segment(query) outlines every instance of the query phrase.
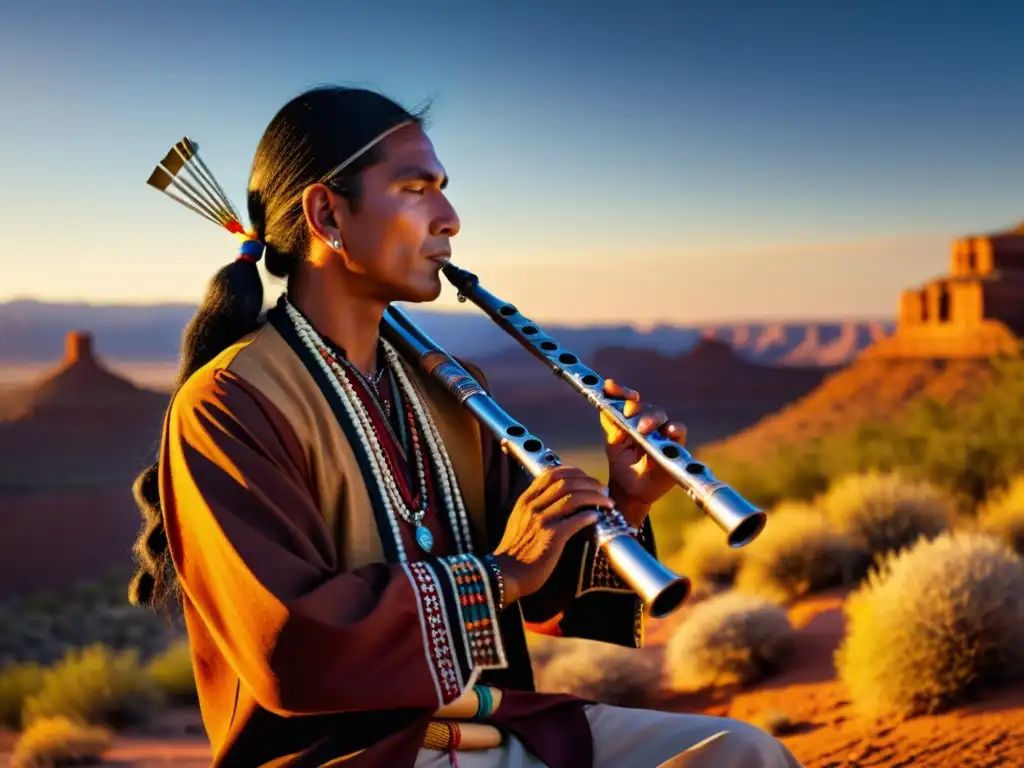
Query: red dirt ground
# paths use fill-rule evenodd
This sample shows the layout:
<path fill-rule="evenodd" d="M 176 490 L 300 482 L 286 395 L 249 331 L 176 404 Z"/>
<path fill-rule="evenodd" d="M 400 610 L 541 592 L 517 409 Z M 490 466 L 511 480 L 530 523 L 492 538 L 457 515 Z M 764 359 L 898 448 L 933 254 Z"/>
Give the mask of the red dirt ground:
<path fill-rule="evenodd" d="M 1024 767 L 1024 686 L 992 693 L 978 702 L 942 715 L 920 717 L 902 722 L 861 718 L 854 713 L 842 684 L 837 678 L 831 657 L 843 634 L 842 593 L 831 593 L 805 600 L 790 609 L 790 618 L 799 630 L 798 665 L 750 690 L 721 691 L 715 698 L 707 694 L 683 695 L 665 699 L 658 707 L 680 711 L 700 711 L 757 723 L 770 711 L 787 714 L 795 732 L 779 736 L 807 768 L 849 768 L 919 766 L 941 766 L 945 768 Z M 669 619 L 653 628 L 648 639 L 651 644 L 663 643 L 672 626 Z"/>
<path fill-rule="evenodd" d="M 922 717 L 903 722 L 858 718 L 852 710 L 842 684 L 836 680 L 831 656 L 843 633 L 842 593 L 831 593 L 805 600 L 791 608 L 790 617 L 800 631 L 796 666 L 750 690 L 725 690 L 713 695 L 707 693 L 668 695 L 658 703 L 659 708 L 723 715 L 758 723 L 770 711 L 785 713 L 793 725 L 792 732 L 780 735 L 807 768 L 850 768 L 922 766 L 975 768 L 1024 767 L 1024 686 L 987 695 L 985 699 L 943 715 Z M 103 765 L 196 767 L 209 764 L 209 750 L 201 737 L 186 734 L 186 729 L 198 726 L 197 714 L 182 712 L 165 722 L 166 735 L 121 737 Z M 648 639 L 652 645 L 663 643 L 672 627 L 672 619 L 653 626 Z M 13 738 L 0 736 L 0 754 L 11 746 Z M 7 765 L 1 755 L 0 766 Z"/>

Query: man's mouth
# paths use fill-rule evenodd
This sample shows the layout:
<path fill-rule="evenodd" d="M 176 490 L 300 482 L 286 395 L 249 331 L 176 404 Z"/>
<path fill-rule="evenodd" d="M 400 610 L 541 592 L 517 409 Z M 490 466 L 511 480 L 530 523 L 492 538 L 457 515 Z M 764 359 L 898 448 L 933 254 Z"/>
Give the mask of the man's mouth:
<path fill-rule="evenodd" d="M 439 253 L 431 256 L 429 258 L 434 261 L 442 265 L 448 264 L 451 260 L 451 253 Z"/>

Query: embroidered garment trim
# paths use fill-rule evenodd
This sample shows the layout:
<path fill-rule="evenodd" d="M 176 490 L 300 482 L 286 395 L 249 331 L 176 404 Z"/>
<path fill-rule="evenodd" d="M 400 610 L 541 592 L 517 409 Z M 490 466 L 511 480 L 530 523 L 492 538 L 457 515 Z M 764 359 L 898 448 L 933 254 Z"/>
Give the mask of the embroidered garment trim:
<path fill-rule="evenodd" d="M 481 672 L 488 669 L 503 669 L 507 667 L 507 659 L 498 625 L 496 600 L 484 564 L 473 555 L 458 555 L 450 557 L 433 557 L 423 561 L 402 564 L 418 597 L 424 646 L 437 690 L 439 705 L 446 704 L 458 698 L 473 685 Z"/>

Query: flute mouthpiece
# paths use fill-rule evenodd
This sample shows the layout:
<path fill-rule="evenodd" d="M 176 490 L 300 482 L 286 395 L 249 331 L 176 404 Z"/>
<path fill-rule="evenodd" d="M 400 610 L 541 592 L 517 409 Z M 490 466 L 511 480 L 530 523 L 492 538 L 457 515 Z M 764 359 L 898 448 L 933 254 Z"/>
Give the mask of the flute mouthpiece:
<path fill-rule="evenodd" d="M 479 281 L 478 277 L 474 274 L 457 266 L 449 261 L 442 269 L 443 274 L 456 289 L 463 291 L 477 284 Z"/>

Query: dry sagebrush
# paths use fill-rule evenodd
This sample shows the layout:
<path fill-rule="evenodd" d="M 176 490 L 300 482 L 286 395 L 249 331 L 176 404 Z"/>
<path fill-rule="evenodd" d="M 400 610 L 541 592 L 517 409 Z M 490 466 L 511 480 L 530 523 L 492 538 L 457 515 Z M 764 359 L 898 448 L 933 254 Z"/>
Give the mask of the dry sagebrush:
<path fill-rule="evenodd" d="M 670 638 L 665 649 L 665 660 L 673 688 L 677 690 L 694 690 L 710 686 L 734 683 L 751 683 L 772 675 L 784 665 L 794 649 L 795 631 L 783 609 L 765 599 L 731 591 L 716 595 L 696 605 Z"/>
<path fill-rule="evenodd" d="M 44 672 L 41 686 L 38 692 L 26 699 L 22 710 L 22 723 L 26 728 L 38 719 L 50 717 L 66 717 L 79 722 L 117 728 L 144 723 L 163 702 L 160 691 L 152 678 L 139 664 L 137 651 L 131 650 L 117 652 L 101 645 L 95 645 L 71 651 L 59 662 Z"/>
<path fill-rule="evenodd" d="M 766 526 L 761 535 L 744 549 L 744 555 L 736 580 L 737 591 L 766 598 L 775 602 L 786 604 L 814 592 L 850 582 L 862 575 L 867 564 L 861 550 L 850 542 L 845 535 L 828 523 L 816 509 L 803 504 L 790 503 L 781 505 L 771 512 Z"/>
<path fill-rule="evenodd" d="M 112 733 L 104 727 L 84 725 L 65 717 L 48 717 L 37 720 L 21 735 L 15 747 L 11 762 L 14 768 L 53 768 L 63 766 L 96 763 L 112 745 Z"/>
<path fill-rule="evenodd" d="M 559 639 L 557 649 L 536 670 L 537 689 L 549 693 L 566 693 L 617 706 L 645 706 L 660 692 L 662 671 L 659 659 L 646 650 L 629 648 L 589 640 Z"/>
<path fill-rule="evenodd" d="M 30 662 L 22 664 L 8 664 L 0 665 L 0 727 L 15 730 L 21 726 L 24 703 L 27 699 L 37 694 L 43 687 L 45 667 Z"/>
<path fill-rule="evenodd" d="M 99 643 L 115 649 L 137 648 L 144 657 L 160 652 L 176 639 L 185 635 L 180 619 L 169 622 L 151 611 L 122 604 L 89 604 L 81 594 L 88 594 L 85 587 L 80 587 L 74 598 L 70 596 L 62 600 L 42 595 L 27 599 L 8 601 L 0 609 L 0 662 L 32 662 L 50 666 L 70 650 Z"/>
<path fill-rule="evenodd" d="M 199 704 L 190 646 L 188 639 L 181 639 L 172 644 L 163 652 L 154 657 L 147 663 L 145 670 L 161 693 L 166 702 L 172 705 L 182 705 Z"/>
<path fill-rule="evenodd" d="M 865 713 L 905 716 L 938 712 L 963 700 L 977 688 L 996 681 L 1010 681 L 1024 676 L 1024 562 L 1003 543 L 986 535 L 948 532 L 932 540 L 921 540 L 910 549 L 888 555 L 846 603 L 847 634 L 836 654 L 836 666 L 857 707 Z"/>
<path fill-rule="evenodd" d="M 708 587 L 715 589 L 727 586 L 732 583 L 739 568 L 743 554 L 743 549 L 730 547 L 727 542 L 725 532 L 709 518 L 703 517 L 683 530 L 681 551 L 673 557 L 666 560 L 666 564 L 674 570 L 691 578 L 697 587 Z"/>
<path fill-rule="evenodd" d="M 873 471 L 844 477 L 834 483 L 817 503 L 831 525 L 847 535 L 854 544 L 873 556 L 883 555 L 914 544 L 921 537 L 931 539 L 951 528 L 955 508 L 946 494 L 928 482 L 907 480 L 898 474 Z"/>
<path fill-rule="evenodd" d="M 1018 553 L 1024 555 L 1024 475 L 1015 477 L 1007 488 L 996 493 L 978 508 L 977 523 L 979 529 L 1004 541 Z"/>

